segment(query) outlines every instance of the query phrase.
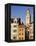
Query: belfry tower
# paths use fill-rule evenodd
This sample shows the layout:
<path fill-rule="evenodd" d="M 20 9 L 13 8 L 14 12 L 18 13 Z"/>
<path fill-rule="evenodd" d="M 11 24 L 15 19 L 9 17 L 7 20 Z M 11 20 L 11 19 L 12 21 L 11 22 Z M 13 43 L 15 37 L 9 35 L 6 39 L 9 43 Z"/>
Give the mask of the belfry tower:
<path fill-rule="evenodd" d="M 27 41 L 29 38 L 30 26 L 31 20 L 30 11 L 31 10 L 27 9 L 26 14 L 26 30 L 25 34 L 26 36 L 25 35 Z"/>

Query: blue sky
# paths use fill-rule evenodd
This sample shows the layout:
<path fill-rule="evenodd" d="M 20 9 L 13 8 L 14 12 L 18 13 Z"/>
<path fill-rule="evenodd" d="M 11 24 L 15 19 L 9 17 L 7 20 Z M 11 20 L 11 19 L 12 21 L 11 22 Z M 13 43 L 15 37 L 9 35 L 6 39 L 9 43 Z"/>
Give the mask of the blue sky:
<path fill-rule="evenodd" d="M 31 21 L 33 21 L 33 7 L 29 7 L 23 6 L 11 6 L 11 19 L 13 17 L 17 17 L 21 18 L 21 20 L 25 25 L 26 15 L 26 10 L 29 9 L 30 11 L 31 17 Z"/>

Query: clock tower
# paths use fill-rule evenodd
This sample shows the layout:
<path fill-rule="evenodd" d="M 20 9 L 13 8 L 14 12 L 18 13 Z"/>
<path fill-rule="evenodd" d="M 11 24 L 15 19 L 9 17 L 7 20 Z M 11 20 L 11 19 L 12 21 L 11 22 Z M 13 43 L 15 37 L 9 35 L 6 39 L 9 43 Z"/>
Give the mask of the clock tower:
<path fill-rule="evenodd" d="M 26 14 L 26 26 L 28 27 L 30 24 L 30 13 L 29 9 L 27 9 Z"/>
<path fill-rule="evenodd" d="M 31 10 L 27 9 L 26 14 L 26 29 L 25 34 L 26 40 L 29 40 L 29 38 L 30 26 L 31 20 L 30 11 Z"/>

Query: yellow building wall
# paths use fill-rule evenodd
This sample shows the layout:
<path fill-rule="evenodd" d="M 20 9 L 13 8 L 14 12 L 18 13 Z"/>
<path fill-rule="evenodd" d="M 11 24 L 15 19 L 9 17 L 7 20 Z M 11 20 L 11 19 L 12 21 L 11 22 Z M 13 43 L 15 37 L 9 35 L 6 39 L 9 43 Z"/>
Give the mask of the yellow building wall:
<path fill-rule="evenodd" d="M 24 33 L 22 25 L 19 25 L 18 28 L 18 39 L 21 40 L 25 40 L 25 31 Z"/>

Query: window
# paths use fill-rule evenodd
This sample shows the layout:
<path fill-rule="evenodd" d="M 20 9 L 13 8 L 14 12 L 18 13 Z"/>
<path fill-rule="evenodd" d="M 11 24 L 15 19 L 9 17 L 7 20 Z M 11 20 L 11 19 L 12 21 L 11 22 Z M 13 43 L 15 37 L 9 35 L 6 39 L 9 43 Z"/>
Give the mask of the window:
<path fill-rule="evenodd" d="M 21 37 L 19 37 L 19 40 L 21 40 Z"/>
<path fill-rule="evenodd" d="M 30 38 L 33 38 L 33 36 L 30 36 Z"/>
<path fill-rule="evenodd" d="M 22 39 L 23 41 L 23 36 Z"/>
<path fill-rule="evenodd" d="M 14 27 L 17 27 L 15 24 Z"/>
<path fill-rule="evenodd" d="M 16 32 L 16 30 L 12 31 L 15 32 Z"/>
<path fill-rule="evenodd" d="M 21 35 L 21 33 L 18 34 Z"/>
<path fill-rule="evenodd" d="M 13 38 L 14 39 L 16 39 L 15 35 Z"/>
<path fill-rule="evenodd" d="M 22 34 L 23 36 L 23 33 Z"/>
<path fill-rule="evenodd" d="M 21 29 L 20 30 L 21 32 Z"/>

